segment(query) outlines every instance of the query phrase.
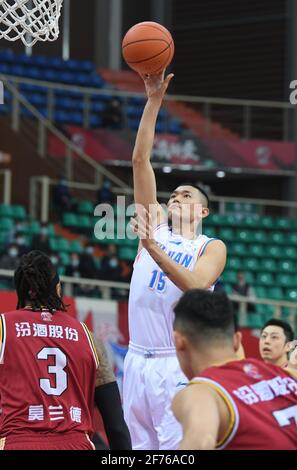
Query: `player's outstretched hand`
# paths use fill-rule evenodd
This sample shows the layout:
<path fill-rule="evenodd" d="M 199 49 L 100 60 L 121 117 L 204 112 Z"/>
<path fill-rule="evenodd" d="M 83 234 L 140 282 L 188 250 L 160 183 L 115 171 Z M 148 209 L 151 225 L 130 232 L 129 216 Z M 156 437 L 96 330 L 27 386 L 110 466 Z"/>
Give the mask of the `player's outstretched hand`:
<path fill-rule="evenodd" d="M 153 75 L 140 75 L 144 81 L 146 92 L 148 99 L 153 99 L 162 100 L 165 94 L 169 84 L 174 75 L 175 74 L 170 74 L 165 77 L 165 69 L 161 73 Z"/>
<path fill-rule="evenodd" d="M 137 212 L 137 216 L 130 218 L 130 224 L 133 231 L 137 234 L 141 241 L 144 248 L 149 248 L 150 244 L 154 243 L 153 234 L 152 218 L 148 211 L 143 207 L 142 210 Z"/>

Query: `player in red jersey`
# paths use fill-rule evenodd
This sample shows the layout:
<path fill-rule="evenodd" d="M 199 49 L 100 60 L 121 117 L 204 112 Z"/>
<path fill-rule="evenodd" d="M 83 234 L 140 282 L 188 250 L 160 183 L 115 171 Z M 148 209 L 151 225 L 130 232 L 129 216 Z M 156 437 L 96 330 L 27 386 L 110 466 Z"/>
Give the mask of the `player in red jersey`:
<path fill-rule="evenodd" d="M 266 322 L 261 331 L 261 334 L 259 342 L 259 349 L 261 357 L 264 362 L 284 367 L 288 366 L 288 356 L 291 349 L 294 338 L 294 333 L 290 324 L 282 320 L 273 318 Z"/>
<path fill-rule="evenodd" d="M 0 421 L 0 449 L 11 450 L 25 449 L 42 450 L 90 450 L 95 448 L 90 439 L 93 432 L 92 419 L 94 399 L 102 414 L 111 449 L 131 449 L 131 443 L 129 433 L 123 417 L 119 393 L 113 373 L 108 363 L 103 345 L 97 340 L 95 346 L 94 339 L 84 324 L 66 314 L 66 309 L 61 296 L 61 285 L 57 274 L 49 258 L 41 252 L 34 251 L 21 258 L 20 264 L 15 273 L 15 282 L 18 299 L 17 311 L 0 314 L 0 392 L 2 413 Z"/>
<path fill-rule="evenodd" d="M 226 295 L 222 293 L 210 293 L 206 291 L 191 290 L 184 294 L 175 308 L 175 321 L 174 325 L 177 354 L 183 371 L 190 380 L 189 385 L 175 396 L 173 403 L 173 411 L 183 427 L 183 439 L 179 448 L 191 450 L 214 449 L 244 450 L 259 449 L 297 449 L 297 381 L 285 370 L 277 366 L 255 359 L 238 360 L 236 354 L 240 346 L 240 333 L 235 331 L 232 307 Z"/>

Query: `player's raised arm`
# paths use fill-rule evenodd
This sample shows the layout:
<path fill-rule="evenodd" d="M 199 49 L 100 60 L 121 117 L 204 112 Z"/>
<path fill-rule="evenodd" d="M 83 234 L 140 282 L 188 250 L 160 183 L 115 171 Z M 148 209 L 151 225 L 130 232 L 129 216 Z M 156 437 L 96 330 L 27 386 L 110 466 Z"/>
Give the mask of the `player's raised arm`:
<path fill-rule="evenodd" d="M 148 99 L 144 109 L 137 134 L 132 158 L 134 186 L 134 195 L 135 203 L 143 205 L 148 211 L 150 205 L 157 205 L 157 196 L 156 181 L 153 169 L 150 161 L 153 145 L 155 133 L 155 129 L 158 113 L 165 93 L 173 74 L 168 75 L 164 80 L 164 71 L 156 75 L 142 77 L 144 81 Z"/>
<path fill-rule="evenodd" d="M 183 437 L 178 450 L 214 450 L 219 439 L 219 430 L 221 429 L 220 416 L 220 412 L 216 392 L 209 387 L 203 384 L 188 386 L 176 395 L 173 401 L 172 408 L 176 418 L 181 423 L 183 431 Z"/>

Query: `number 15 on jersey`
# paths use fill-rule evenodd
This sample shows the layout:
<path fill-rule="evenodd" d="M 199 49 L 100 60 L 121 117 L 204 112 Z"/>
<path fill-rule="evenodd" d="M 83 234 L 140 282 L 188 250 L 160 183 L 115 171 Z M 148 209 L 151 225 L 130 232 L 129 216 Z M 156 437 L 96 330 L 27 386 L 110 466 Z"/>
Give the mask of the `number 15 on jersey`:
<path fill-rule="evenodd" d="M 166 275 L 164 272 L 158 270 L 154 270 L 152 273 L 152 275 L 151 280 L 149 284 L 149 288 L 152 290 L 156 290 L 158 292 L 164 292 L 166 288 L 166 283 L 165 281 L 167 276 Z"/>

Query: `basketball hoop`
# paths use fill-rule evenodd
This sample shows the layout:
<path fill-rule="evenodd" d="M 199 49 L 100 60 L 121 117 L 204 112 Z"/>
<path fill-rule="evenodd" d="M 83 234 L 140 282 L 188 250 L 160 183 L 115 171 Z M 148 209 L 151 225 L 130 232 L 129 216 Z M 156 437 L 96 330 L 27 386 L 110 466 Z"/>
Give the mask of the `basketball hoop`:
<path fill-rule="evenodd" d="M 33 45 L 38 41 L 53 41 L 57 39 L 59 34 L 59 27 L 58 22 L 60 17 L 63 0 L 0 0 L 0 37 L 10 41 L 21 39 L 24 44 L 29 47 Z"/>

